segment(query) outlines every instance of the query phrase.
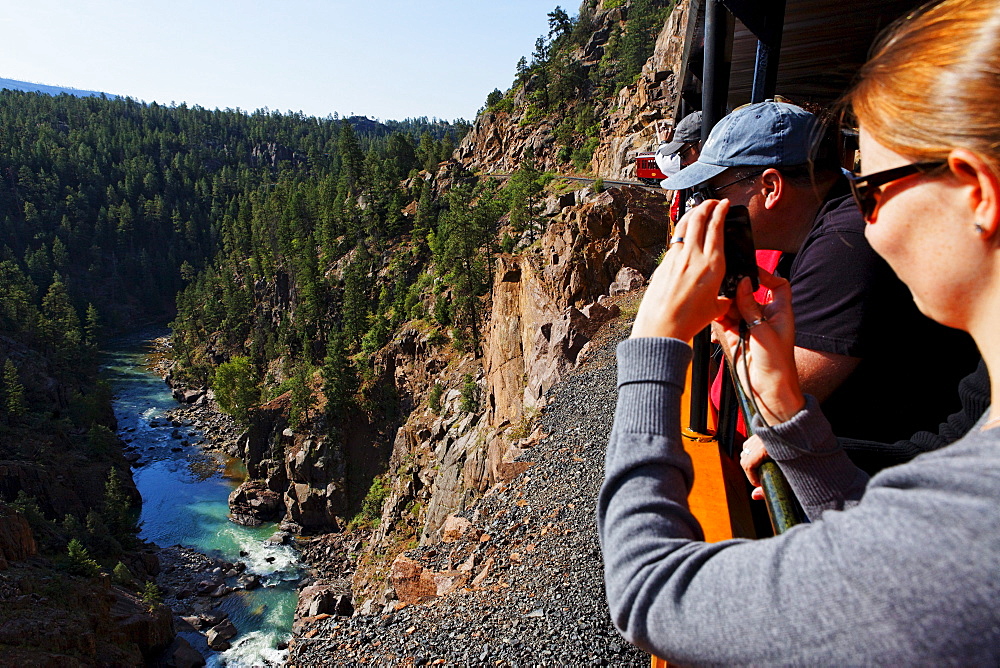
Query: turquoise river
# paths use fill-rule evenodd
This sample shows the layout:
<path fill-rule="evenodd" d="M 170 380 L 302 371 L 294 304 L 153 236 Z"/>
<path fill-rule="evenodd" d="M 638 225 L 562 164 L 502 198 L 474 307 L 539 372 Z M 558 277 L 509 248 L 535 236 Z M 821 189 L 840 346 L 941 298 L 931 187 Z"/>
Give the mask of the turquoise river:
<path fill-rule="evenodd" d="M 228 614 L 239 632 L 231 649 L 221 653 L 209 653 L 204 637 L 194 631 L 181 633 L 193 646 L 208 655 L 208 666 L 266 666 L 283 664 L 286 652 L 275 649 L 290 637 L 301 565 L 295 551 L 287 546 L 266 545 L 264 540 L 277 530 L 273 524 L 250 529 L 228 521 L 228 495 L 242 479 L 243 469 L 239 462 L 222 453 L 206 452 L 195 446 L 178 448 L 179 442 L 172 433 L 175 429 L 164 414 L 177 405 L 162 379 L 147 368 L 151 338 L 163 332 L 145 332 L 119 341 L 105 354 L 104 372 L 114 391 L 114 407 L 120 434 L 141 456 L 140 464 L 132 473 L 143 500 L 140 522 L 141 538 L 163 547 L 179 544 L 234 563 L 242 560 L 248 571 L 262 576 L 264 587 L 251 591 L 240 591 L 224 598 L 219 607 Z M 204 435 L 184 425 L 179 430 L 196 443 Z"/>

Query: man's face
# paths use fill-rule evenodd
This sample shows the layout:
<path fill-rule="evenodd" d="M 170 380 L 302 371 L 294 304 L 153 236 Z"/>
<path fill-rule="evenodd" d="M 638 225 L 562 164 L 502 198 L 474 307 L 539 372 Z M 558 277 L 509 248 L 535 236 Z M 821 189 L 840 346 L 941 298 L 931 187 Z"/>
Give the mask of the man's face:
<path fill-rule="evenodd" d="M 702 192 L 710 199 L 729 199 L 731 205 L 742 205 L 748 208 L 754 238 L 759 249 L 768 249 L 771 244 L 767 230 L 769 217 L 765 208 L 761 205 L 760 190 L 760 179 L 764 169 L 752 167 L 736 167 L 731 168 L 707 181 L 701 187 Z"/>
<path fill-rule="evenodd" d="M 686 167 L 696 162 L 700 154 L 700 147 L 699 143 L 687 143 L 678 152 L 680 159 L 680 163 L 682 168 Z"/>

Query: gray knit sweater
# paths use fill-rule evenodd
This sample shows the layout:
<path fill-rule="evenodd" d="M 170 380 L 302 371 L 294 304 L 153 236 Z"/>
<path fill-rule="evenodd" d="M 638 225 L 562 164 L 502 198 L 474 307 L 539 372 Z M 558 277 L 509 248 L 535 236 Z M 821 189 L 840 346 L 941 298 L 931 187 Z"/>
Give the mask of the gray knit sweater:
<path fill-rule="evenodd" d="M 669 339 L 633 339 L 618 345 L 619 402 L 607 454 L 605 480 L 598 502 L 598 523 L 604 556 L 606 587 L 612 618 L 624 636 L 639 647 L 681 665 L 997 665 L 1000 661 L 1000 428 L 980 432 L 981 420 L 963 440 L 884 471 L 870 480 L 849 462 L 811 396 L 805 409 L 785 424 L 756 430 L 790 482 L 812 521 L 775 538 L 703 544 L 701 528 L 686 506 L 693 471 L 679 439 L 679 401 L 691 352 L 685 342 Z"/>

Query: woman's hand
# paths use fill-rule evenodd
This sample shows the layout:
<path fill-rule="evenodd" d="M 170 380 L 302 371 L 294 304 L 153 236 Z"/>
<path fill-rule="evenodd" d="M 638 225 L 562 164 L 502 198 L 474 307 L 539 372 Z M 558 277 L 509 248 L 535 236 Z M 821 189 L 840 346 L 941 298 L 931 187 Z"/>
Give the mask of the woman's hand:
<path fill-rule="evenodd" d="M 744 471 L 749 481 L 754 488 L 750 497 L 755 500 L 764 500 L 759 473 L 759 467 L 767 458 L 768 454 L 764 444 L 760 437 L 753 435 L 748 438 L 744 443 L 740 458 L 740 464 Z"/>
<path fill-rule="evenodd" d="M 757 407 L 766 423 L 773 424 L 787 421 L 804 407 L 805 401 L 799 385 L 794 356 L 794 325 L 791 310 L 791 296 L 788 282 L 760 269 L 760 283 L 771 290 L 772 301 L 762 305 L 755 301 L 750 279 L 744 278 L 738 286 L 735 302 L 729 312 L 719 319 L 725 339 L 725 344 L 733 353 L 734 364 L 744 390 L 753 394 Z M 746 334 L 749 343 L 744 350 L 739 329 L 741 320 L 746 322 L 749 329 Z"/>
<path fill-rule="evenodd" d="M 631 333 L 631 338 L 654 337 L 667 337 L 689 341 L 713 320 L 723 315 L 730 306 L 730 300 L 718 295 L 725 270 L 723 243 L 724 218 L 729 207 L 729 200 L 709 200 L 689 211 L 677 225 L 675 237 L 684 241 L 672 242 L 660 265 L 656 269 L 640 305 Z"/>

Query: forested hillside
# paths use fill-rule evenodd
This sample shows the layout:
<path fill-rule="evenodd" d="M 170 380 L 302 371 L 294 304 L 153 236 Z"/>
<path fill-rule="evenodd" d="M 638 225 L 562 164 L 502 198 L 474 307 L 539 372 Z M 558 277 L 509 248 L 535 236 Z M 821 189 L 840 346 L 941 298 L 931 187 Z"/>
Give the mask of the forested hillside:
<path fill-rule="evenodd" d="M 273 268 L 268 258 L 290 249 L 250 242 L 252 211 L 282 209 L 282 238 L 311 224 L 297 219 L 299 211 L 283 210 L 287 193 L 297 191 L 292 207 L 305 206 L 306 189 L 323 198 L 324 234 L 334 234 L 332 213 L 366 169 L 383 175 L 384 191 L 398 189 L 398 181 L 419 165 L 434 165 L 460 141 L 465 125 L 418 119 L 383 124 L 363 119 L 319 119 L 261 111 L 253 113 L 141 104 L 129 99 L 81 98 L 6 91 L 0 94 L 0 270 L 6 288 L 0 296 L 0 332 L 49 357 L 66 380 L 92 376 L 93 351 L 101 330 L 119 331 L 173 316 L 176 293 L 210 264 L 220 247 L 225 258 L 239 252 L 256 259 L 265 272 Z M 398 192 L 392 203 L 398 220 L 403 198 Z M 225 329 L 218 320 L 211 329 Z"/>
<path fill-rule="evenodd" d="M 29 592 L 38 578 L 55 578 L 68 593 L 62 614 L 73 620 L 86 608 L 71 603 L 72 595 L 89 596 L 90 581 L 77 581 L 72 574 L 131 573 L 142 580 L 151 577 L 136 549 L 133 506 L 139 502 L 115 429 L 108 388 L 97 376 L 98 351 L 103 338 L 148 324 L 164 324 L 175 315 L 175 294 L 200 275 L 194 286 L 210 284 L 213 261 L 230 276 L 234 270 L 224 258 L 243 251 L 272 272 L 275 256 L 289 249 L 249 240 L 254 211 L 282 211 L 289 191 L 324 193 L 324 215 L 367 169 L 386 170 L 390 190 L 419 166 L 435 166 L 460 141 L 467 124 L 424 119 L 379 123 L 364 118 L 320 119 L 261 111 L 253 113 L 141 104 L 132 100 L 2 91 L 0 95 L 0 452 L 0 512 L 8 517 L 0 557 L 21 558 L 39 552 L 55 566 L 25 570 L 19 586 Z M 104 611 L 91 620 L 104 656 L 138 651 L 119 636 Z M 218 307 L 231 318 L 240 317 L 229 302 L 212 296 L 186 314 L 192 331 Z M 281 232 L 289 239 L 304 225 L 290 209 L 281 216 Z M 72 640 L 72 623 L 45 642 L 49 652 Z M 169 615 L 156 614 L 150 627 L 169 627 Z M 231 321 L 211 321 L 212 332 L 232 329 Z"/>

